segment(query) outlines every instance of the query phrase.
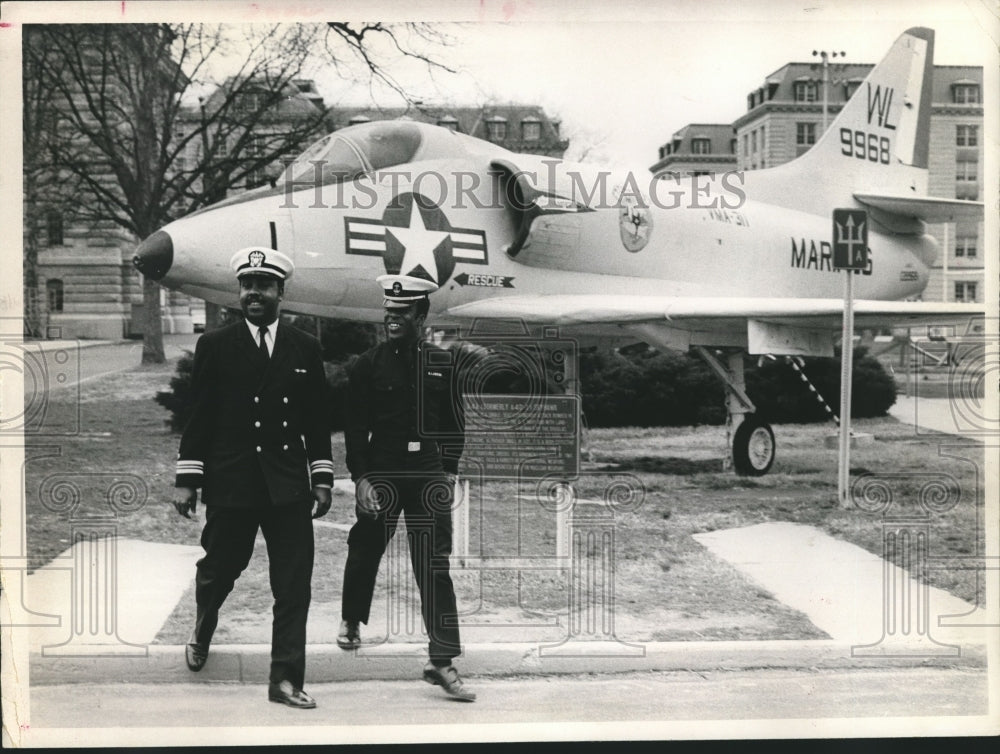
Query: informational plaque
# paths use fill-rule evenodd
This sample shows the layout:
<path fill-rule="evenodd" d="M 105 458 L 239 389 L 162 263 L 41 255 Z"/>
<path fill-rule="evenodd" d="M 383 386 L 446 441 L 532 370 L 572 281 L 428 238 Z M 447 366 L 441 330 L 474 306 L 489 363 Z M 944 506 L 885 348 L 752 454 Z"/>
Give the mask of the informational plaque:
<path fill-rule="evenodd" d="M 579 425 L 579 400 L 578 396 L 558 395 L 481 394 L 465 396 L 466 441 L 463 456 L 463 472 L 466 476 L 493 479 L 538 479 L 562 475 L 569 480 L 579 475 L 580 430 Z"/>

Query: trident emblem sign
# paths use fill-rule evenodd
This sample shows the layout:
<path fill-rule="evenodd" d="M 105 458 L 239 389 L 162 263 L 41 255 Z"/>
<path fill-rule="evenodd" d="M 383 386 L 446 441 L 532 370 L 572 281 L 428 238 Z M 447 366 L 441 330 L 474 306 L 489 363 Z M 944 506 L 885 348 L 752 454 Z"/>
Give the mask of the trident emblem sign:
<path fill-rule="evenodd" d="M 862 271 L 866 269 L 868 261 L 868 233 L 867 214 L 866 210 L 844 209 L 833 209 L 833 269 L 838 270 L 855 270 Z"/>

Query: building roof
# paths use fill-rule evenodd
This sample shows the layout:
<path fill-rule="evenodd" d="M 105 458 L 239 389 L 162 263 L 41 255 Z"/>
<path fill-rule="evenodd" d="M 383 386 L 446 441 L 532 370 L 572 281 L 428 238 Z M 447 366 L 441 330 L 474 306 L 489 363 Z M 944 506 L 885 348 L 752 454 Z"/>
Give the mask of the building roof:
<path fill-rule="evenodd" d="M 372 120 L 391 119 L 404 117 L 423 122 L 454 127 L 456 131 L 498 144 L 515 152 L 526 152 L 563 153 L 568 147 L 568 140 L 561 137 L 559 131 L 561 120 L 549 117 L 541 106 L 518 104 L 476 106 L 422 105 L 417 106 L 388 108 L 339 106 L 331 109 L 338 129 L 361 118 Z M 525 123 L 536 123 L 540 125 L 539 139 L 524 140 L 520 126 Z M 490 138 L 489 123 L 507 123 L 506 138 Z"/>
<path fill-rule="evenodd" d="M 811 81 L 822 86 L 822 66 L 816 62 L 792 62 L 786 64 L 767 76 L 762 85 L 747 95 L 747 111 L 733 122 L 733 127 L 737 128 L 755 119 L 757 109 L 772 106 L 793 106 L 810 109 L 821 107 L 822 93 L 818 89 L 816 102 L 796 102 L 794 89 L 796 82 Z M 932 79 L 932 107 L 943 107 L 982 108 L 981 103 L 969 105 L 954 102 L 953 91 L 955 83 L 970 83 L 982 86 L 983 70 L 980 66 L 935 65 Z M 835 113 L 845 104 L 850 94 L 848 84 L 860 84 L 873 68 L 874 64 L 860 63 L 831 63 L 828 72 L 830 84 L 827 93 L 827 101 L 831 112 Z"/>
<path fill-rule="evenodd" d="M 260 122 L 289 120 L 299 118 L 315 118 L 317 114 L 326 111 L 322 96 L 317 93 L 313 80 L 297 79 L 285 84 L 282 90 L 282 97 L 277 103 L 259 118 Z M 237 84 L 237 79 L 231 77 L 209 94 L 200 105 L 189 105 L 182 108 L 179 115 L 182 119 L 194 119 L 200 117 L 200 109 L 202 105 L 210 112 L 222 106 L 227 96 Z M 242 83 L 239 96 L 252 94 L 256 91 L 252 84 Z M 272 90 L 263 84 L 258 91 L 270 94 Z"/>

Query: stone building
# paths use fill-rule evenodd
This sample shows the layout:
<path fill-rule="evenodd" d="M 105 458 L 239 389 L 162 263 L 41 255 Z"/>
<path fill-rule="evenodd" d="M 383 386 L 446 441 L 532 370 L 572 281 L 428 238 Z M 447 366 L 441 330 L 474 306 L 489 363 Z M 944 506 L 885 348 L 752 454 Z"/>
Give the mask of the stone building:
<path fill-rule="evenodd" d="M 735 130 L 728 124 L 688 124 L 672 135 L 670 141 L 659 148 L 659 159 L 650 169 L 656 176 L 669 177 L 682 177 L 686 175 L 703 175 L 709 173 L 720 173 L 735 170 L 737 166 Z"/>
<path fill-rule="evenodd" d="M 542 107 L 534 105 L 505 104 L 480 106 L 421 105 L 417 107 L 384 109 L 339 107 L 333 110 L 337 128 L 369 121 L 402 118 L 429 123 L 491 142 L 517 153 L 537 154 L 561 159 L 570 143 L 560 135 L 560 121 L 547 115 Z"/>

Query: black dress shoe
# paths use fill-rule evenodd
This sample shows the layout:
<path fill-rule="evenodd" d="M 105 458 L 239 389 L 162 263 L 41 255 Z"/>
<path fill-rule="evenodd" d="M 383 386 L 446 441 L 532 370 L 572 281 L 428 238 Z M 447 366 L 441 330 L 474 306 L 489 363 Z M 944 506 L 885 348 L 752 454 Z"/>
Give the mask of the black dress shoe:
<path fill-rule="evenodd" d="M 291 707 L 302 709 L 311 709 L 316 707 L 316 701 L 301 689 L 296 689 L 289 681 L 285 680 L 278 684 L 270 683 L 268 694 L 269 701 L 284 704 Z"/>
<path fill-rule="evenodd" d="M 357 649 L 361 644 L 360 630 L 358 621 L 353 621 L 343 620 L 341 624 L 337 639 L 337 643 L 339 647 L 346 650 Z"/>
<path fill-rule="evenodd" d="M 447 694 L 459 701 L 472 702 L 476 701 L 476 694 L 464 688 L 462 681 L 453 665 L 438 667 L 429 662 L 425 667 L 423 673 L 423 680 L 429 683 L 441 686 Z"/>
<path fill-rule="evenodd" d="M 189 642 L 185 648 L 185 658 L 187 666 L 190 670 L 196 672 L 201 670 L 205 664 L 207 660 L 209 649 L 208 645 L 204 645 L 196 642 Z"/>

